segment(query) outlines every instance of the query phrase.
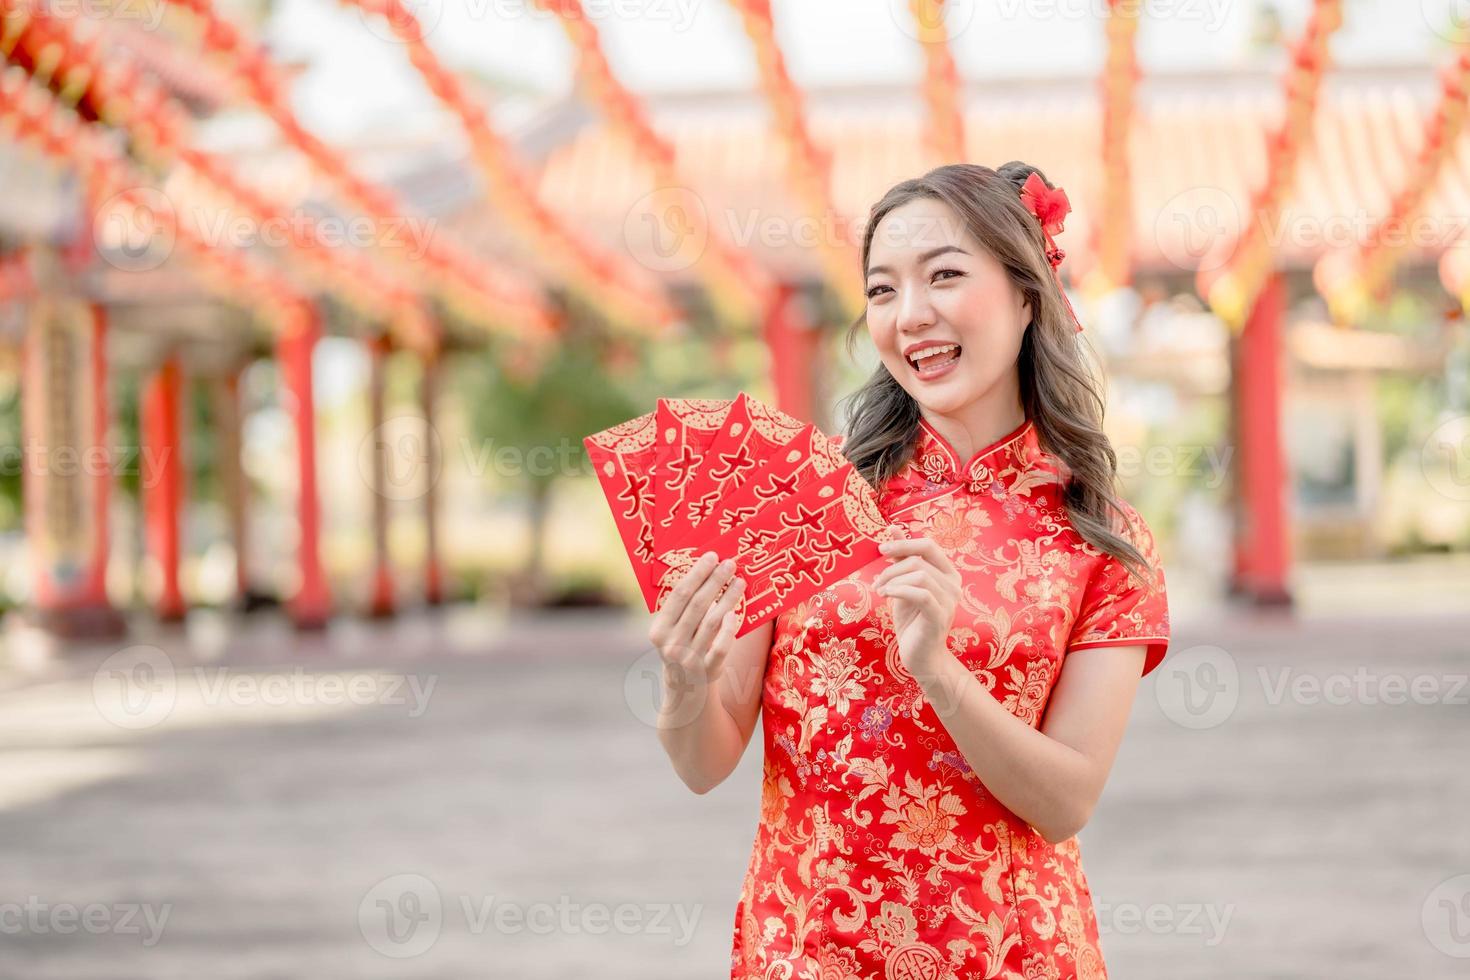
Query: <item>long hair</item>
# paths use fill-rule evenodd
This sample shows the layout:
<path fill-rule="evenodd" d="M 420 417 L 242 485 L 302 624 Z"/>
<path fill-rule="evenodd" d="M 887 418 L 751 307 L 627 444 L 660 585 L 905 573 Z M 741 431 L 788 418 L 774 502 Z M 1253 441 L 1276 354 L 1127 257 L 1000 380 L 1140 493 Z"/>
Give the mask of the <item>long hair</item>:
<path fill-rule="evenodd" d="M 950 206 L 971 236 L 998 260 L 1030 305 L 1032 319 L 1024 333 L 1017 361 L 1022 406 L 1035 427 L 1042 449 L 1064 463 L 1067 480 L 1061 496 L 1072 525 L 1086 542 L 1118 559 L 1131 572 L 1147 582 L 1154 578 L 1152 569 L 1127 534 L 1131 524 L 1115 493 L 1116 455 L 1102 427 L 1103 398 L 1097 381 L 1084 358 L 1070 314 L 1046 256 L 1041 225 L 1022 203 L 1019 190 L 1032 172 L 1052 186 L 1038 168 L 1013 160 L 996 169 L 972 164 L 950 164 L 893 186 L 871 210 L 862 245 L 862 269 L 866 273 L 874 231 L 888 213 L 916 199 L 933 198 Z M 881 362 L 869 379 L 841 402 L 850 404 L 842 451 L 872 486 L 880 487 L 912 457 L 921 417 L 919 405 Z M 866 322 L 865 311 L 849 326 L 846 339 L 849 356 Z"/>

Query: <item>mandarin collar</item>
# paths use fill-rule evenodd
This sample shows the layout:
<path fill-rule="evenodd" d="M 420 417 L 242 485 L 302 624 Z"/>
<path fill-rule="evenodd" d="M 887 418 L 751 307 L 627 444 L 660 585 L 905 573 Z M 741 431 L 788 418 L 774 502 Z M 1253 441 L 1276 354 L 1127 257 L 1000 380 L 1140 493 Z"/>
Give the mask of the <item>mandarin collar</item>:
<path fill-rule="evenodd" d="M 1029 418 L 1015 429 L 963 460 L 943 436 L 921 416 L 914 440 L 914 450 L 910 458 L 890 479 L 880 494 L 880 509 L 889 514 L 963 486 L 969 493 L 1004 499 L 1012 489 L 1053 481 L 1060 470 L 1058 462 L 1042 450 L 1034 423 Z"/>
<path fill-rule="evenodd" d="M 964 461 L 951 445 L 926 418 L 921 416 L 911 463 L 928 482 L 946 485 L 961 483 L 988 484 L 996 473 L 1019 461 L 1028 462 L 1036 457 L 1039 447 L 1033 422 L 1029 417 L 1010 432 L 977 451 Z"/>

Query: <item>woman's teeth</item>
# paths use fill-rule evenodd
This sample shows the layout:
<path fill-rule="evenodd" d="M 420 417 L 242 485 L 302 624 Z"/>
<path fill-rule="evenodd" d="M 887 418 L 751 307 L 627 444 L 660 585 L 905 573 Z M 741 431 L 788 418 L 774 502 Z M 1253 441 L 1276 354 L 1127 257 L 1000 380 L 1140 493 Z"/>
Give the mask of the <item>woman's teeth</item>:
<path fill-rule="evenodd" d="M 958 358 L 960 349 L 955 343 L 926 349 L 910 357 L 910 362 L 920 372 L 942 365 Z M 953 356 L 947 356 L 952 352 Z"/>

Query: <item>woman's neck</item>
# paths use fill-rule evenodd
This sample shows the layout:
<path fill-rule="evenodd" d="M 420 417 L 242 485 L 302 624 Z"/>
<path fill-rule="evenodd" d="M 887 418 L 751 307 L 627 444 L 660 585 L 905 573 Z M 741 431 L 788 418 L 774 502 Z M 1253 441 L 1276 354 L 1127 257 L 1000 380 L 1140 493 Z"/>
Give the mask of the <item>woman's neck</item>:
<path fill-rule="evenodd" d="M 944 415 L 930 412 L 921 407 L 922 416 L 947 441 L 963 462 L 972 458 L 974 454 L 1014 431 L 1026 421 L 1026 414 L 1018 398 L 1001 400 L 977 401 L 954 415 Z"/>

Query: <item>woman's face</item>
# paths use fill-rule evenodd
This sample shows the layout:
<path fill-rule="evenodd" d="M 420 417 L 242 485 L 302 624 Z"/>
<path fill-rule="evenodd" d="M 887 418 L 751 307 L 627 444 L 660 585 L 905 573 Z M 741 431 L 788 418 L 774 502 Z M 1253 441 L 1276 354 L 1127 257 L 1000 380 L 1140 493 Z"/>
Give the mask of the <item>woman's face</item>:
<path fill-rule="evenodd" d="M 970 236 L 959 217 L 944 201 L 921 197 L 891 211 L 882 218 L 871 241 L 867 274 L 867 326 L 878 353 L 890 373 L 918 403 L 932 414 L 958 415 L 970 404 L 987 397 L 1012 397 L 1017 384 L 1017 360 L 1024 331 L 1030 321 L 1030 308 L 999 262 Z M 910 357 L 939 346 L 958 347 L 914 363 Z"/>

